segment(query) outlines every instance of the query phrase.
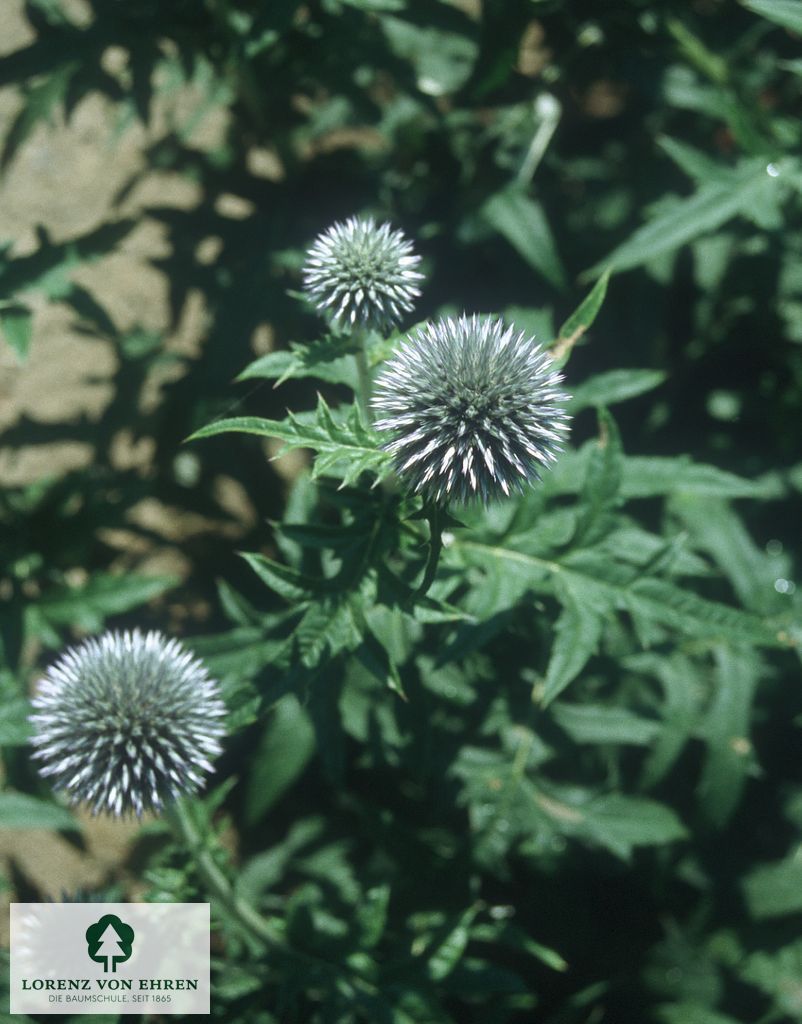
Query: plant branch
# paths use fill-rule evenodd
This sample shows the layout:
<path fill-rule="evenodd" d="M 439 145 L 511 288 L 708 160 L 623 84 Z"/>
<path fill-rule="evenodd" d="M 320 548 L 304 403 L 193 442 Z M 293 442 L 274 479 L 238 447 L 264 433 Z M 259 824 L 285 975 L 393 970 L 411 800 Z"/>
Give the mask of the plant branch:
<path fill-rule="evenodd" d="M 355 355 L 357 378 L 356 398 L 364 419 L 365 423 L 369 424 L 373 421 L 370 407 L 371 385 L 371 377 L 368 363 L 367 348 L 368 333 L 362 328 L 355 329 L 354 338 L 358 346 Z"/>
<path fill-rule="evenodd" d="M 281 932 L 277 929 L 245 900 L 238 896 L 230 882 L 215 860 L 208 844 L 195 825 L 184 801 L 178 800 L 165 808 L 164 814 L 176 839 L 186 847 L 210 896 L 218 902 L 249 937 L 277 952 L 305 963 L 310 970 L 322 971 L 355 995 L 374 997 L 377 993 L 375 985 L 355 971 L 346 969 L 317 955 L 307 953 L 290 947 Z"/>
<path fill-rule="evenodd" d="M 248 934 L 262 942 L 289 953 L 282 935 L 248 903 L 236 894 L 231 884 L 215 860 L 209 847 L 195 825 L 183 801 L 176 801 L 165 809 L 165 816 L 176 839 L 187 848 L 209 893 L 240 925 Z"/>

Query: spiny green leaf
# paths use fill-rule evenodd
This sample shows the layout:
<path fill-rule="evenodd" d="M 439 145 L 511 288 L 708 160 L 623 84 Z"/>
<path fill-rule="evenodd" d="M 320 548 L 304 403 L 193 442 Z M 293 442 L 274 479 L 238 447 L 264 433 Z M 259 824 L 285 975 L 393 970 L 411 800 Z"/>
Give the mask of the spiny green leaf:
<path fill-rule="evenodd" d="M 351 594 L 326 596 L 308 606 L 294 630 L 293 638 L 297 643 L 302 664 L 308 668 L 314 668 L 344 651 L 355 651 L 364 639 L 364 622 L 359 609 L 359 596 Z"/>
<path fill-rule="evenodd" d="M 622 369 L 607 372 L 594 376 L 574 388 L 572 398 L 569 404 L 569 411 L 576 413 L 587 407 L 610 406 L 638 396 L 654 389 L 664 382 L 666 376 L 665 372 L 641 369 Z"/>
<path fill-rule="evenodd" d="M 749 641 L 762 646 L 782 648 L 789 646 L 782 630 L 772 621 L 721 603 L 702 598 L 669 582 L 654 578 L 632 578 L 631 571 L 594 552 L 573 552 L 559 562 L 539 558 L 508 548 L 461 540 L 452 547 L 480 565 L 488 559 L 530 568 L 532 585 L 543 589 L 542 579 L 559 576 L 562 586 L 567 586 L 589 608 L 595 608 L 599 614 L 617 608 L 677 631 L 681 635 L 703 638 L 711 642 L 726 641 L 733 643 Z"/>
<path fill-rule="evenodd" d="M 565 604 L 555 626 L 555 638 L 539 702 L 545 707 L 553 700 L 574 680 L 597 649 L 603 626 L 603 619 L 598 609 L 582 599 L 582 590 L 562 585 L 561 589 Z"/>
<path fill-rule="evenodd" d="M 745 608 L 764 614 L 778 609 L 782 599 L 773 586 L 776 575 L 772 570 L 769 557 L 755 545 L 745 528 L 742 521 L 724 500 L 683 494 L 673 498 L 670 507 L 681 517 L 696 545 L 702 550 L 710 553 L 724 575 L 729 578 L 740 601 Z"/>
<path fill-rule="evenodd" d="M 284 442 L 283 451 L 299 448 L 309 448 L 317 453 L 313 473 L 314 477 L 331 475 L 341 479 L 343 487 L 356 483 L 362 473 L 369 471 L 380 477 L 389 472 L 391 459 L 388 454 L 380 449 L 378 435 L 362 423 L 357 409 L 353 406 L 346 416 L 335 417 L 323 398 L 319 395 L 317 408 L 314 414 L 297 415 L 290 413 L 285 421 L 277 421 L 253 417 L 243 417 L 224 419 L 208 425 L 195 432 L 188 440 L 196 440 L 229 432 L 240 432 L 278 439 Z"/>
<path fill-rule="evenodd" d="M 339 524 L 333 525 L 317 523 L 298 523 L 284 522 L 272 524 L 282 535 L 306 549 L 342 552 L 365 544 L 370 531 L 370 524 L 361 520 L 350 524 Z"/>
<path fill-rule="evenodd" d="M 27 743 L 31 734 L 31 726 L 28 720 L 30 712 L 30 705 L 25 698 L 17 696 L 10 696 L 0 701 L 0 747 L 22 746 Z"/>
<path fill-rule="evenodd" d="M 66 809 L 54 803 L 49 802 L 21 793 L 10 790 L 0 791 L 0 829 L 40 829 L 77 831 L 80 827 L 73 815 Z"/>
<path fill-rule="evenodd" d="M 503 236 L 530 265 L 556 287 L 561 288 L 565 287 L 566 277 L 546 216 L 540 203 L 530 198 L 518 187 L 514 186 L 491 197 L 482 208 L 482 214 L 485 220 Z"/>
<path fill-rule="evenodd" d="M 620 436 L 614 420 L 606 409 L 600 407 L 598 411 L 599 429 L 599 439 L 591 451 L 580 495 L 580 507 L 572 542 L 573 547 L 587 546 L 597 541 L 614 526 L 611 514 L 617 503 L 622 477 L 624 459 Z"/>
<path fill-rule="evenodd" d="M 448 975 L 455 967 L 463 955 L 470 939 L 470 927 L 479 910 L 479 905 L 475 904 L 466 909 L 453 924 L 449 927 L 444 936 L 438 938 L 426 952 L 429 977 L 435 981 L 440 981 Z"/>
<path fill-rule="evenodd" d="M 719 826 L 726 823 L 738 803 L 747 775 L 753 765 L 752 746 L 749 736 L 749 728 L 754 694 L 762 673 L 761 663 L 754 651 L 742 644 L 733 648 L 719 647 L 716 652 L 716 694 L 707 715 L 704 730 L 708 743 L 705 762 L 699 786 L 699 799 L 707 818 Z"/>
<path fill-rule="evenodd" d="M 783 486 L 774 478 L 753 481 L 716 467 L 694 462 L 687 456 L 668 457 L 654 456 L 649 457 L 625 456 L 622 470 L 621 497 L 626 498 L 643 498 L 684 493 L 722 497 L 774 498 L 783 495 Z M 588 462 L 594 449 L 594 442 L 589 442 L 579 449 L 565 451 L 540 485 L 540 492 L 550 494 L 576 494 L 581 490 Z"/>
<path fill-rule="evenodd" d="M 587 331 L 595 320 L 604 302 L 608 286 L 610 275 L 609 271 L 602 274 L 589 293 L 569 318 L 565 321 L 560 329 L 555 345 L 559 346 L 561 341 L 574 339 Z"/>
<path fill-rule="evenodd" d="M 739 964 L 739 977 L 758 988 L 772 998 L 777 1012 L 772 1014 L 773 1020 L 782 1021 L 786 1020 L 798 1022 L 800 1018 L 799 995 L 799 980 L 802 975 L 802 940 L 795 937 L 787 940 L 776 950 L 768 952 L 758 951 L 750 954 L 744 963 Z"/>
<path fill-rule="evenodd" d="M 797 853 L 782 861 L 760 865 L 750 872 L 744 880 L 743 887 L 750 914 L 757 920 L 802 912 L 802 860 Z"/>
<path fill-rule="evenodd" d="M 290 350 L 271 352 L 250 363 L 237 377 L 238 381 L 261 379 L 275 380 L 276 388 L 289 379 L 313 378 L 331 383 L 342 383 L 354 388 L 356 384 L 355 364 L 352 354 L 355 350 L 354 344 L 345 338 L 335 337 L 303 345 L 299 344 L 291 345 Z"/>
<path fill-rule="evenodd" d="M 644 652 L 626 659 L 626 667 L 635 671 L 641 671 L 657 678 L 664 693 L 664 698 L 660 710 L 662 725 L 643 768 L 642 781 L 643 788 L 650 788 L 662 780 L 672 768 L 698 723 L 700 695 L 703 690 L 703 682 L 700 678 L 701 671 L 693 661 L 682 653 L 675 651 L 669 657 Z"/>
<path fill-rule="evenodd" d="M 317 657 L 310 655 L 310 650 L 299 643 L 305 665 L 315 670 L 310 675 L 309 695 L 307 709 L 315 730 L 317 750 L 328 778 L 338 788 L 342 788 L 346 759 L 346 736 L 342 727 L 339 708 L 343 696 L 344 682 L 342 669 L 344 659 L 336 659 L 320 646 Z M 310 638 L 315 645 L 319 643 L 321 621 Z M 342 638 L 336 637 L 339 643 Z"/>
<path fill-rule="evenodd" d="M 9 305 L 4 308 L 0 302 L 0 321 L 5 336 L 8 343 L 16 353 L 21 362 L 28 356 L 32 334 L 32 314 L 25 306 Z"/>
<path fill-rule="evenodd" d="M 720 1013 L 698 1003 L 684 1001 L 670 1004 L 663 1004 L 657 1007 L 658 1019 L 666 1024 L 742 1024 L 739 1020 L 731 1016 Z"/>
<path fill-rule="evenodd" d="M 627 709 L 619 707 L 611 707 L 601 704 L 572 704 L 565 702 L 559 702 L 553 705 L 552 713 L 556 721 L 571 737 L 576 743 L 601 744 L 624 744 L 645 745 L 650 744 L 661 731 L 661 723 L 635 714 Z"/>
<path fill-rule="evenodd" d="M 581 830 L 623 858 L 628 858 L 633 847 L 663 845 L 684 838 L 688 833 L 673 810 L 655 801 L 614 793 L 596 798 L 582 809 L 583 818 Z"/>
<path fill-rule="evenodd" d="M 366 626 L 361 645 L 356 650 L 355 655 L 365 667 L 384 685 L 399 695 L 402 699 L 407 700 L 397 666 L 385 648 Z"/>
<path fill-rule="evenodd" d="M 270 589 L 289 602 L 300 601 L 309 596 L 314 587 L 314 579 L 306 577 L 291 567 L 283 565 L 258 553 L 241 552 L 241 556 L 256 574 Z"/>
<path fill-rule="evenodd" d="M 613 557 L 633 564 L 638 567 L 639 575 L 672 574 L 683 576 L 706 576 L 711 574 L 710 563 L 688 550 L 688 535 L 681 533 L 669 538 L 663 537 L 624 520 L 621 524 L 605 537 L 602 545 Z"/>
<path fill-rule="evenodd" d="M 685 836 L 685 828 L 671 809 L 655 801 L 616 793 L 602 794 L 576 786 L 547 782 L 540 772 L 535 780 L 527 775 L 548 753 L 533 751 L 534 757 L 523 760 L 505 753 L 475 748 L 464 748 L 453 770 L 464 783 L 462 800 L 469 804 L 473 826 L 482 836 L 477 850 L 491 862 L 498 862 L 513 843 L 522 841 L 522 850 L 529 849 L 528 837 L 538 837 L 531 845 L 534 852 L 550 833 L 572 837 L 590 844 L 604 846 L 617 856 L 627 860 L 635 847 L 669 843 Z"/>
<path fill-rule="evenodd" d="M 711 640 L 725 640 L 736 644 L 745 641 L 772 647 L 784 646 L 777 627 L 766 620 L 736 608 L 699 597 L 691 591 L 683 590 L 669 582 L 653 578 L 635 580 L 622 597 L 626 606 L 687 635 L 701 637 Z"/>
<path fill-rule="evenodd" d="M 550 968 L 561 972 L 567 970 L 569 965 L 558 952 L 535 941 L 520 927 L 509 921 L 498 921 L 498 922 L 475 924 L 472 929 L 472 936 L 479 941 L 488 941 L 502 944 L 518 950 L 522 950 L 540 961 Z"/>
<path fill-rule="evenodd" d="M 733 170 L 729 167 L 717 162 L 701 151 L 683 141 L 664 135 L 656 141 L 662 150 L 690 177 L 700 182 L 709 182 L 715 180 L 727 180 L 731 175 Z"/>
<path fill-rule="evenodd" d="M 216 580 L 216 586 L 221 606 L 228 617 L 232 622 L 240 626 L 246 627 L 258 625 L 260 618 L 259 613 L 254 606 L 224 580 Z"/>
<path fill-rule="evenodd" d="M 357 908 L 357 918 L 361 933 L 360 942 L 361 947 L 365 949 L 373 948 L 380 940 L 386 929 L 391 891 L 389 884 L 385 884 L 374 886 L 366 891 Z"/>
<path fill-rule="evenodd" d="M 187 643 L 204 661 L 210 672 L 217 678 L 227 677 L 240 682 L 255 677 L 267 666 L 277 667 L 285 654 L 286 641 L 266 637 L 266 630 L 287 618 L 289 613 L 285 611 L 282 616 L 269 617 L 263 615 L 260 626 L 239 627 L 227 632 L 193 638 Z"/>
<path fill-rule="evenodd" d="M 678 817 L 670 808 L 653 800 L 630 796 L 620 793 L 599 794 L 564 785 L 535 786 L 526 778 L 522 784 L 539 816 L 548 820 L 557 832 L 582 840 L 593 845 L 601 845 L 620 858 L 628 861 L 634 848 L 655 845 L 664 845 L 686 837 L 686 831 Z"/>
<path fill-rule="evenodd" d="M 678 44 L 685 59 L 702 73 L 704 77 L 718 84 L 723 85 L 728 81 L 728 68 L 726 60 L 718 54 L 713 52 L 684 22 L 675 17 L 669 17 L 666 21 L 666 27 Z"/>
<path fill-rule="evenodd" d="M 275 705 L 267 721 L 265 729 L 252 761 L 252 766 L 246 778 L 245 813 L 247 821 L 252 824 L 260 820 L 269 809 L 292 785 L 304 770 L 315 750 L 314 731 L 307 715 L 294 695 L 287 695 Z"/>
<path fill-rule="evenodd" d="M 692 196 L 674 201 L 669 208 L 637 230 L 605 259 L 586 273 L 594 275 L 607 268 L 617 271 L 633 268 L 675 250 L 694 239 L 713 231 L 737 215 L 752 215 L 755 207 L 763 202 L 766 194 L 775 192 L 779 185 L 766 171 L 766 160 L 745 160 L 728 182 L 710 182 L 701 186 Z"/>
<path fill-rule="evenodd" d="M 313 816 L 302 818 L 294 822 L 274 846 L 256 855 L 245 864 L 235 884 L 239 895 L 248 900 L 254 902 L 267 890 L 276 885 L 282 878 L 289 862 L 300 850 L 319 839 L 325 830 L 325 821 L 322 817 Z"/>
<path fill-rule="evenodd" d="M 780 26 L 802 35 L 802 2 L 798 0 L 741 0 L 744 6 L 753 12 L 762 16 Z"/>
<path fill-rule="evenodd" d="M 775 496 L 765 483 L 750 480 L 716 467 L 693 462 L 687 457 L 636 457 L 626 457 L 623 469 L 623 477 L 621 491 L 623 497 L 651 497 L 661 495 L 686 493 L 714 497 L 750 497 L 755 498 Z"/>
<path fill-rule="evenodd" d="M 177 585 L 178 581 L 176 577 L 126 574 L 96 573 L 83 585 L 59 587 L 47 593 L 34 605 L 29 606 L 26 612 L 30 627 L 35 633 L 44 624 L 61 626 L 78 625 L 91 632 L 99 630 L 107 617 L 123 613 L 146 603 L 153 598 Z"/>

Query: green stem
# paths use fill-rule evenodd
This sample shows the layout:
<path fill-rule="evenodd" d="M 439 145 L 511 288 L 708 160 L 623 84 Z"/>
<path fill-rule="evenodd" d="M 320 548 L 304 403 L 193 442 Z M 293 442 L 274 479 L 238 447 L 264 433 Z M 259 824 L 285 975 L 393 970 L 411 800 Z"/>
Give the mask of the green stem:
<path fill-rule="evenodd" d="M 436 505 L 431 505 L 426 512 L 430 530 L 429 551 L 426 566 L 422 580 L 414 595 L 415 598 L 422 597 L 428 592 L 435 578 L 443 545 L 442 541 L 443 525 L 441 521 L 440 508 Z"/>
<path fill-rule="evenodd" d="M 288 952 L 282 935 L 249 904 L 237 895 L 228 879 L 215 860 L 209 847 L 200 833 L 182 801 L 176 801 L 165 809 L 165 816 L 176 838 L 187 848 L 200 875 L 209 893 L 248 934 L 262 942 Z"/>
<path fill-rule="evenodd" d="M 363 329 L 359 328 L 354 331 L 354 340 L 359 344 L 355 357 L 357 376 L 357 383 L 356 398 L 366 424 L 372 423 L 372 416 L 370 407 L 371 387 L 371 377 L 368 363 L 367 348 L 368 333 Z"/>
<path fill-rule="evenodd" d="M 281 933 L 245 900 L 238 896 L 230 882 L 213 857 L 211 849 L 196 826 L 184 802 L 177 801 L 165 808 L 164 814 L 176 839 L 186 847 L 209 894 L 250 937 L 276 951 L 305 964 L 310 971 L 322 971 L 333 979 L 337 979 L 343 990 L 372 997 L 377 994 L 377 989 L 370 980 L 320 957 L 290 947 Z"/>

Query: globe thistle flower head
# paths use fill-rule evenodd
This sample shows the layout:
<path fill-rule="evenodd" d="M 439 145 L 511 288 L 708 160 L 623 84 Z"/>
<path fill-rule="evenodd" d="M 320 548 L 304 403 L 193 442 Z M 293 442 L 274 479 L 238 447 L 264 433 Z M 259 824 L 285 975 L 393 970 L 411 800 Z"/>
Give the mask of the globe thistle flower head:
<path fill-rule="evenodd" d="M 412 310 L 415 299 L 421 294 L 417 284 L 424 277 L 416 270 L 421 260 L 401 231 L 393 230 L 386 222 L 378 227 L 372 218 L 354 218 L 336 223 L 317 238 L 309 250 L 303 270 L 304 289 L 317 310 L 339 328 L 360 326 L 382 330 L 396 324 L 404 314 Z"/>
<path fill-rule="evenodd" d="M 215 682 L 210 679 L 203 664 L 176 642 L 157 632 L 109 632 L 68 649 L 47 671 L 33 700 L 33 744 L 40 772 L 74 803 L 86 802 L 94 814 L 107 813 L 116 817 L 158 810 L 168 801 L 197 790 L 212 767 L 211 760 L 221 752 L 222 721 L 225 710 Z"/>
<path fill-rule="evenodd" d="M 438 503 L 465 503 L 477 497 L 484 502 L 509 494 L 540 478 L 541 470 L 555 460 L 569 429 L 564 405 L 569 397 L 558 388 L 562 378 L 549 356 L 532 338 L 505 326 L 500 318 L 463 317 L 442 319 L 414 329 L 378 376 L 372 404 L 379 417 L 374 426 L 391 435 L 384 447 L 393 455 L 397 472 L 413 490 Z"/>

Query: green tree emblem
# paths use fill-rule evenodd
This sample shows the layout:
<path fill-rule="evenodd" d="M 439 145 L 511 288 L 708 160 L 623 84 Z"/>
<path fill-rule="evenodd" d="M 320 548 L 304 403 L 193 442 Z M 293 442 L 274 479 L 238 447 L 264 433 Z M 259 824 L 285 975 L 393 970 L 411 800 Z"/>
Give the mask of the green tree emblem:
<path fill-rule="evenodd" d="M 131 956 L 135 932 L 131 927 L 114 914 L 106 914 L 88 928 L 85 934 L 89 956 L 93 961 L 104 964 L 104 973 L 115 972 L 118 963 L 127 961 Z"/>

